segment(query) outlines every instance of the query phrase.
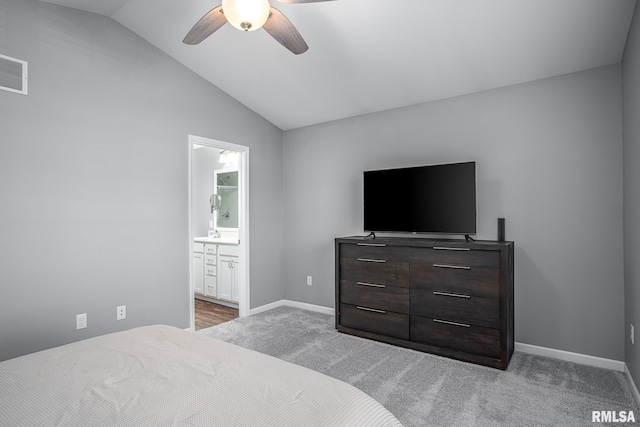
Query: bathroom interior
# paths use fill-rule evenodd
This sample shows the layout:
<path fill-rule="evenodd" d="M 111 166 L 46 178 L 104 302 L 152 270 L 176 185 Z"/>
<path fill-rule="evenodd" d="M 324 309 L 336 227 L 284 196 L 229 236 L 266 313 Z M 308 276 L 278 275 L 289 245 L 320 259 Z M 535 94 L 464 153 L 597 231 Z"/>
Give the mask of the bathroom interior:
<path fill-rule="evenodd" d="M 242 263 L 239 236 L 239 175 L 238 166 L 239 152 L 227 149 L 194 144 L 192 160 L 191 229 L 193 241 L 193 284 L 195 303 L 195 322 L 196 330 L 211 326 L 238 317 L 239 295 L 239 268 Z"/>

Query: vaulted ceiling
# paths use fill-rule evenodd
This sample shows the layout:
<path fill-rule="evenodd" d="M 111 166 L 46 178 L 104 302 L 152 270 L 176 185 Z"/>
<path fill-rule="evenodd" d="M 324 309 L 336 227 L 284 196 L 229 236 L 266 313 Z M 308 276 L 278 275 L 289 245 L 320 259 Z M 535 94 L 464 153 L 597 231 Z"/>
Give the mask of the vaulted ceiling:
<path fill-rule="evenodd" d="M 310 49 L 302 55 L 293 55 L 261 29 L 244 33 L 227 24 L 197 46 L 182 44 L 183 37 L 203 15 L 220 4 L 220 0 L 43 0 L 47 2 L 101 14 L 112 18 L 150 42 L 282 129 L 287 130 L 317 123 L 481 91 L 621 62 L 636 0 L 337 0 L 317 3 L 287 4 L 271 0 L 271 4 L 287 16 L 308 43 Z"/>

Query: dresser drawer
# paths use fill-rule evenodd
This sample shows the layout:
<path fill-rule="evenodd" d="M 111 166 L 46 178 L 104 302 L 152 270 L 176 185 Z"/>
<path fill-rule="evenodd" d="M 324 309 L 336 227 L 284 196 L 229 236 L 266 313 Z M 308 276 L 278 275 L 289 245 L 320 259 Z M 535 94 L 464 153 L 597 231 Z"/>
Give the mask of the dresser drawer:
<path fill-rule="evenodd" d="M 460 267 L 481 268 L 500 268 L 500 252 L 488 250 L 475 250 L 460 248 L 448 248 L 445 246 L 434 246 L 434 248 L 412 248 L 410 252 L 411 263 L 415 262 L 448 265 Z"/>
<path fill-rule="evenodd" d="M 392 261 L 385 261 L 367 258 L 340 258 L 340 276 L 342 279 L 356 282 L 365 282 L 391 286 L 409 287 L 409 266 L 408 262 Z"/>
<path fill-rule="evenodd" d="M 206 244 L 205 247 L 205 252 L 203 253 L 213 255 L 217 254 L 217 245 L 213 244 Z"/>
<path fill-rule="evenodd" d="M 434 318 L 429 318 L 418 316 L 411 316 L 411 322 L 410 333 L 411 341 L 446 348 L 463 351 L 469 353 L 491 357 L 500 358 L 500 331 L 497 329 L 487 328 L 471 325 L 445 323 L 449 320 Z"/>
<path fill-rule="evenodd" d="M 361 258 L 388 261 L 407 261 L 408 257 L 408 248 L 404 247 L 386 246 L 385 244 L 375 243 L 359 243 L 355 244 L 344 244 L 340 246 L 340 256 L 343 258 Z"/>
<path fill-rule="evenodd" d="M 411 288 L 421 290 L 450 292 L 497 299 L 500 298 L 501 277 L 499 268 L 488 268 L 476 267 L 460 268 L 447 264 L 442 264 L 431 262 L 419 262 L 417 261 L 411 264 Z"/>
<path fill-rule="evenodd" d="M 341 303 L 340 305 L 339 322 L 341 326 L 397 338 L 409 340 L 409 315 L 388 311 L 373 309 L 369 307 L 357 306 Z"/>
<path fill-rule="evenodd" d="M 409 288 L 389 286 L 364 282 L 357 282 L 342 280 L 340 283 L 340 302 L 357 306 L 363 306 L 388 311 L 407 314 L 409 313 Z"/>
<path fill-rule="evenodd" d="M 205 265 L 204 268 L 204 272 L 206 276 L 216 276 L 217 270 L 217 266 L 215 265 Z"/>
<path fill-rule="evenodd" d="M 475 326 L 482 326 L 496 329 L 500 327 L 500 303 L 498 299 L 471 296 L 466 294 L 456 294 L 448 292 L 436 291 L 428 291 L 412 289 L 410 294 L 411 306 L 411 314 L 430 318 L 443 319 L 460 323 L 469 324 Z"/>

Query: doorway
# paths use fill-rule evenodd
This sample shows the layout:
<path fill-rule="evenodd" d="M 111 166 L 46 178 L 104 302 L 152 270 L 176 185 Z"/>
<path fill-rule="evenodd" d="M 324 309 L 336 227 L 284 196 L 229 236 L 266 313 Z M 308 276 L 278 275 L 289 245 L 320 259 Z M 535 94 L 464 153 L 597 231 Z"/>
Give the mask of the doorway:
<path fill-rule="evenodd" d="M 189 178 L 188 201 L 189 223 L 190 271 L 188 290 L 190 305 L 190 330 L 195 330 L 195 298 L 216 302 L 221 307 L 225 305 L 237 306 L 239 317 L 249 315 L 250 299 L 249 260 L 249 176 L 248 172 L 249 158 L 249 147 L 191 135 L 188 144 L 188 163 Z M 220 183 L 219 171 L 237 171 L 237 178 L 231 184 L 238 188 L 231 188 L 228 181 Z M 200 253 L 206 247 L 209 254 Z M 219 296 L 217 292 L 218 283 L 220 291 Z M 231 201 L 232 209 L 228 208 Z M 237 209 L 232 208 L 237 203 Z"/>

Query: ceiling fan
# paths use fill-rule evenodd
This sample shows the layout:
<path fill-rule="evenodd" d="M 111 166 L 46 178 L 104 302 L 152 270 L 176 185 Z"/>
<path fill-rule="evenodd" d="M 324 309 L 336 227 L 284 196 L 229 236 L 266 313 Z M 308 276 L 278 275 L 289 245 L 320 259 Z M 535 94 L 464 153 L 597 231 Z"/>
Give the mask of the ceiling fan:
<path fill-rule="evenodd" d="M 200 19 L 184 38 L 183 43 L 190 45 L 198 44 L 208 37 L 227 22 L 239 29 L 245 31 L 253 31 L 262 27 L 276 40 L 295 55 L 303 53 L 308 50 L 308 46 L 300 34 L 290 21 L 278 10 L 270 5 L 268 0 L 222 0 L 222 4 L 210 11 Z M 309 3 L 327 1 L 332 0 L 278 0 L 284 3 Z"/>

